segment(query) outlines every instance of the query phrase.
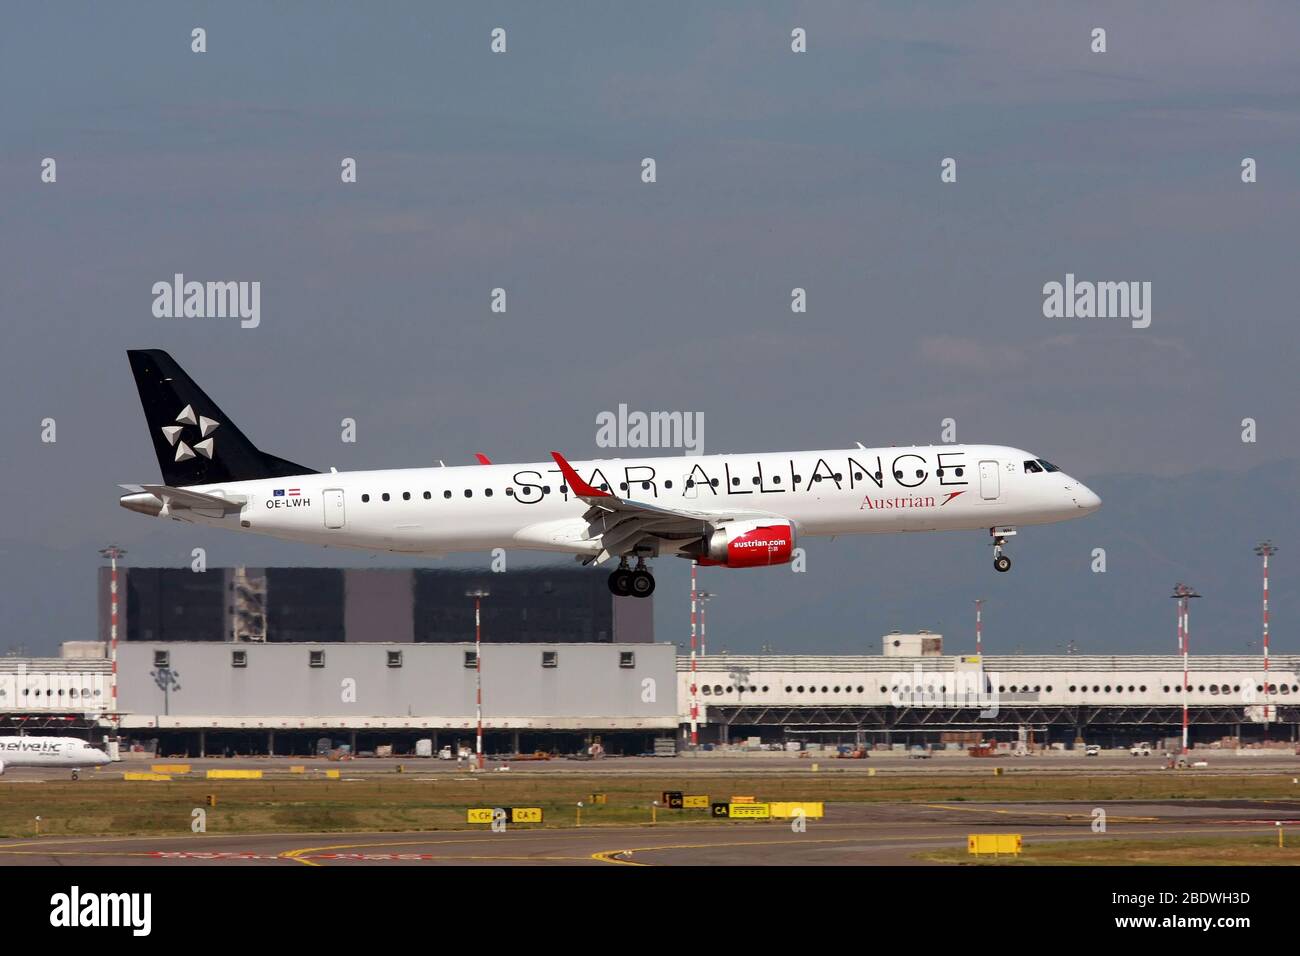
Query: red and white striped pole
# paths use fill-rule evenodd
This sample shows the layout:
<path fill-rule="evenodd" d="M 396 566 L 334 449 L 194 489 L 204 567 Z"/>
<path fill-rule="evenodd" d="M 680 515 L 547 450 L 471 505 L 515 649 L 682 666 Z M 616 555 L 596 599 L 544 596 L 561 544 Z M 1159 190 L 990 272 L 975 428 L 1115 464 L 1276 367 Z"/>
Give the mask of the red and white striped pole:
<path fill-rule="evenodd" d="M 691 625 L 690 662 L 690 744 L 692 748 L 698 747 L 698 717 L 699 713 L 698 702 L 697 671 L 697 562 L 693 561 L 691 569 L 691 610 L 690 621 Z"/>
<path fill-rule="evenodd" d="M 1175 587 L 1172 597 L 1177 600 L 1179 644 L 1183 659 L 1182 698 L 1182 753 L 1185 757 L 1189 752 L 1189 707 L 1188 703 L 1189 683 L 1189 652 L 1190 640 L 1189 599 L 1201 597 L 1194 589 L 1179 582 Z"/>
<path fill-rule="evenodd" d="M 112 723 L 115 742 L 120 734 L 120 715 L 118 705 L 118 662 L 117 658 L 119 625 L 119 585 L 117 559 L 126 554 L 125 549 L 112 545 L 101 550 L 100 554 L 110 559 L 110 663 L 111 670 L 110 683 L 110 719 Z"/>
<path fill-rule="evenodd" d="M 982 657 L 982 609 L 983 599 L 976 599 L 975 603 L 976 609 L 976 655 Z"/>
<path fill-rule="evenodd" d="M 482 687 L 481 624 L 481 599 L 489 595 L 488 591 L 479 589 L 466 593 L 475 598 L 475 660 L 476 682 L 476 748 L 477 768 L 483 771 L 485 763 L 485 756 L 483 747 Z"/>

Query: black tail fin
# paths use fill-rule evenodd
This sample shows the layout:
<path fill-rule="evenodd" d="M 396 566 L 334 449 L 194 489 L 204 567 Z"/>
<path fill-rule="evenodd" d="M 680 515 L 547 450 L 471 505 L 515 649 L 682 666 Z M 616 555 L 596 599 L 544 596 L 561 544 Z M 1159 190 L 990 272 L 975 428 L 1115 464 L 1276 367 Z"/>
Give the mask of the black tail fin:
<path fill-rule="evenodd" d="M 222 482 L 315 474 L 314 470 L 259 451 L 164 350 L 129 350 L 128 355 L 164 481 L 168 485 L 177 487 Z"/>

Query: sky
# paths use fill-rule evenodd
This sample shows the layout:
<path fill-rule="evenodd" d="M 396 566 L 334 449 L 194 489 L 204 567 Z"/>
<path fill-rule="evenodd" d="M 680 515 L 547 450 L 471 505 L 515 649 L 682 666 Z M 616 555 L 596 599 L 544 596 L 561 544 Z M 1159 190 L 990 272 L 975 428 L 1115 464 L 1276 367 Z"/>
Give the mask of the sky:
<path fill-rule="evenodd" d="M 158 477 L 124 350 L 165 347 L 264 450 L 317 467 L 372 468 L 544 459 L 551 448 L 596 458 L 596 416 L 619 407 L 702 414 L 706 452 L 746 452 L 939 442 L 943 419 L 955 419 L 957 440 L 1031 448 L 1098 490 L 1106 505 L 1086 521 L 1024 532 L 1013 541 L 1014 571 L 994 577 L 981 534 L 811 540 L 806 572 L 709 570 L 711 640 L 736 651 L 874 652 L 884 631 L 927 627 L 967 641 L 974 598 L 986 597 L 986 637 L 1006 650 L 1160 651 L 1175 646 L 1169 588 L 1186 578 L 1207 594 L 1196 610 L 1205 649 L 1242 652 L 1258 634 L 1258 540 L 1275 538 L 1274 641 L 1286 650 L 1299 592 L 1297 527 L 1296 224 L 1300 219 L 1300 6 L 1288 3 L 755 3 L 689 4 L 10 4 L 0 36 L 0 268 L 5 300 L 0 477 L 12 506 L 0 532 L 4 648 L 44 653 L 94 632 L 97 549 L 115 541 L 141 566 L 188 566 L 193 547 L 206 547 L 209 564 L 409 566 L 411 559 L 314 549 L 150 520 L 117 507 L 118 484 Z M 151 287 L 175 275 L 262 283 L 261 321 L 155 318 Z M 1151 323 L 1044 317 L 1043 285 L 1066 278 L 1151 282 Z M 685 640 L 687 562 L 658 561 L 657 637 Z M 341 419 L 357 420 L 357 442 L 341 442 Z M 483 567 L 488 555 L 462 555 L 442 563 Z M 807 289 L 807 313 L 790 310 L 794 287 Z M 342 158 L 357 160 L 357 182 L 341 182 Z M 792 29 L 806 30 L 807 53 L 791 52 Z M 507 289 L 507 312 L 489 309 L 495 287 Z M 507 52 L 492 53 L 490 32 L 505 29 Z M 193 28 L 206 30 L 206 53 L 191 51 Z M 656 160 L 656 182 L 641 182 L 643 158 Z M 41 181 L 44 158 L 56 160 L 57 181 Z M 1246 157 L 1256 161 L 1257 182 L 1241 181 Z M 939 177 L 947 157 L 956 159 L 956 182 Z"/>

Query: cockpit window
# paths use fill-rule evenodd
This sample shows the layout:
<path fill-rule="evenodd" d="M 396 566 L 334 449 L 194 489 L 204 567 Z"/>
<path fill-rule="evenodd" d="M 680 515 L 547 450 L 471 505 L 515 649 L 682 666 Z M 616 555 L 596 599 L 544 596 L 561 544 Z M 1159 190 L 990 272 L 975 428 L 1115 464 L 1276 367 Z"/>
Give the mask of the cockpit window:
<path fill-rule="evenodd" d="M 1026 473 L 1040 473 L 1043 469 L 1041 468 L 1036 460 L 1028 460 L 1024 462 L 1024 469 Z"/>
<path fill-rule="evenodd" d="M 1056 466 L 1045 460 L 1039 458 L 1038 463 L 1041 464 L 1045 471 L 1050 473 L 1059 471 L 1060 469 Z"/>

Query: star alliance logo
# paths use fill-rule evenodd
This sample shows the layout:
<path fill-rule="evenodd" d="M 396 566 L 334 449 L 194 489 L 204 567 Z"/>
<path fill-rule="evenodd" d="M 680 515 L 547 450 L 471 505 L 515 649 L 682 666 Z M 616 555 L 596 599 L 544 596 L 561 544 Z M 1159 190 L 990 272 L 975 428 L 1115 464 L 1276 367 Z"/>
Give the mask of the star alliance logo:
<path fill-rule="evenodd" d="M 192 459 L 199 455 L 209 459 L 214 457 L 214 440 L 211 436 L 220 423 L 214 420 L 201 415 L 196 417 L 191 405 L 187 405 L 174 420 L 180 424 L 163 426 L 161 430 L 170 445 L 175 447 L 175 461 L 179 462 Z M 181 439 L 186 425 L 198 427 L 200 440 L 193 443 L 192 447 Z"/>

